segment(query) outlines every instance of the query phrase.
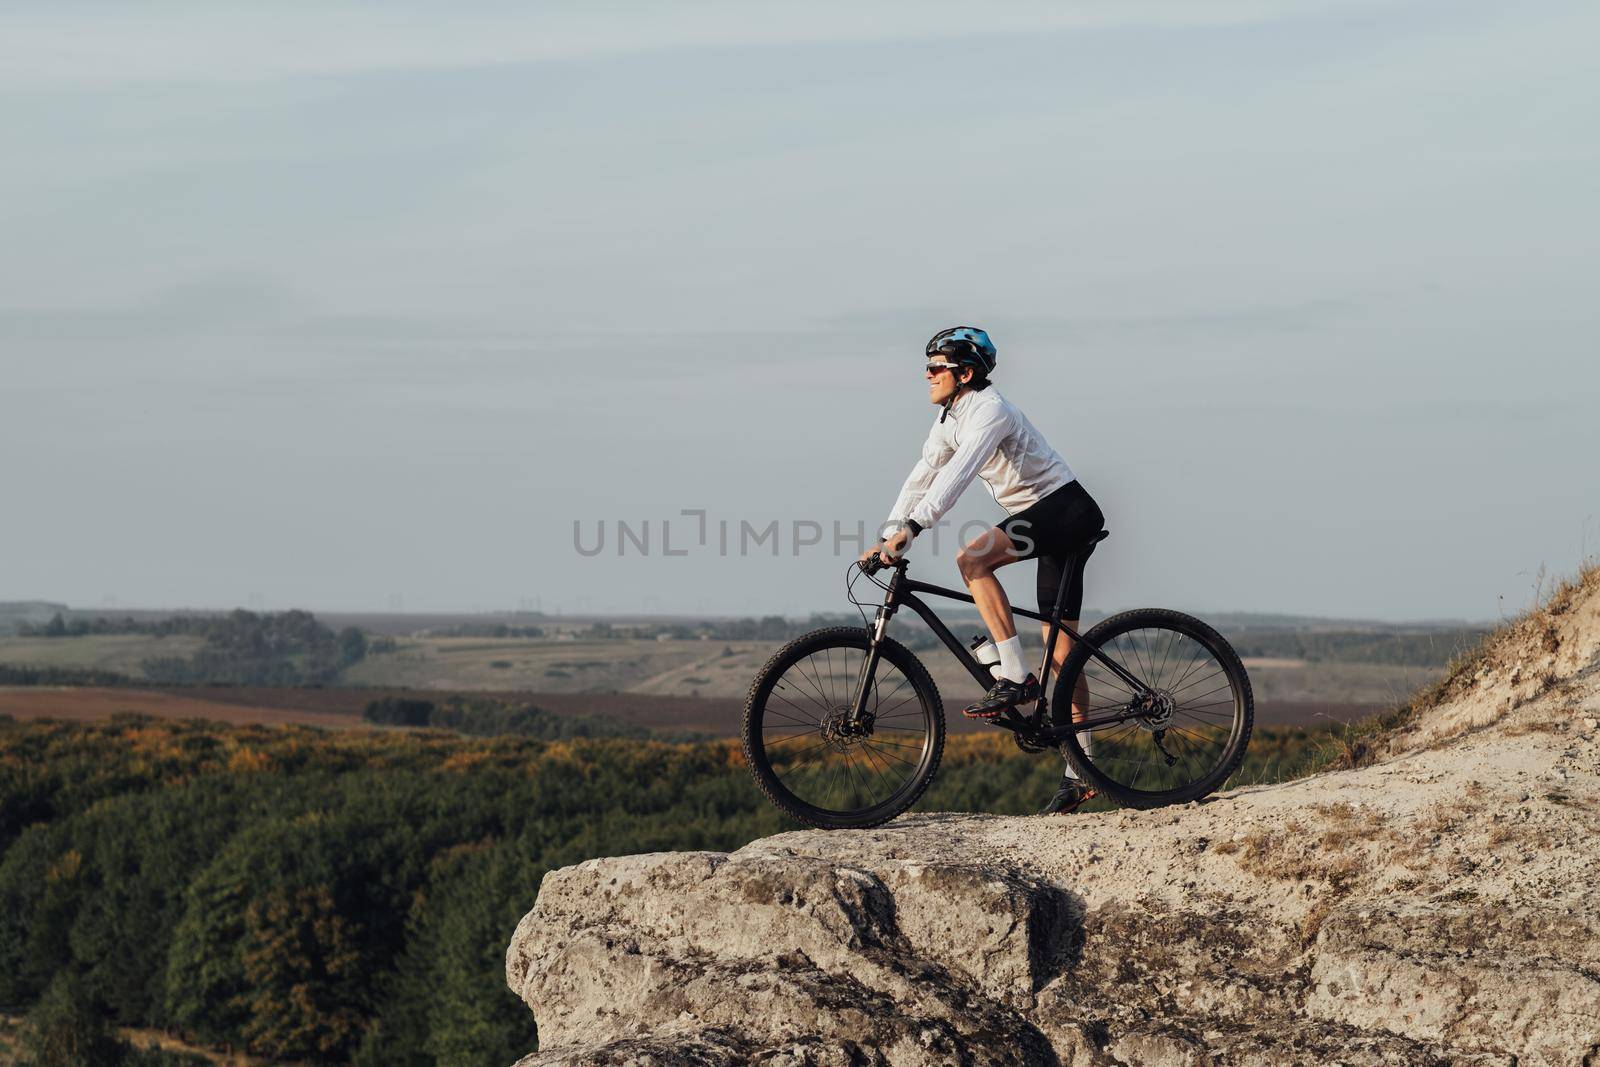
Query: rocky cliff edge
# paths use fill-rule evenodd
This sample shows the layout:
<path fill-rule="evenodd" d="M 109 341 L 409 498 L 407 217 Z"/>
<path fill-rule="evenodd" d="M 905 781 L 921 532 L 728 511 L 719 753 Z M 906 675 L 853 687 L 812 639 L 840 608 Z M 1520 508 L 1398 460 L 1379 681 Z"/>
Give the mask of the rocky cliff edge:
<path fill-rule="evenodd" d="M 1078 1067 L 1322 1064 L 1600 1064 L 1600 570 L 1594 570 L 1497 636 L 1358 760 L 1366 765 L 1279 785 L 1239 789 L 1187 807 L 1048 818 L 942 814 L 911 815 L 872 832 L 796 832 L 759 840 L 733 853 L 668 853 L 599 859 L 549 873 L 507 951 L 507 983 L 534 1011 L 542 1050 L 517 1066 L 572 1064 L 1056 1064 Z"/>

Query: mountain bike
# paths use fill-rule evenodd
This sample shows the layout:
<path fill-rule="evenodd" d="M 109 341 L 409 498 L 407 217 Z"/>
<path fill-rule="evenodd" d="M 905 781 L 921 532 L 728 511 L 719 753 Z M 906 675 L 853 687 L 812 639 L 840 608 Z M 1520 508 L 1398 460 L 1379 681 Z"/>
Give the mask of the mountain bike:
<path fill-rule="evenodd" d="M 991 669 L 954 635 L 918 594 L 974 603 L 972 595 L 911 579 L 904 557 L 886 565 L 876 557 L 850 565 L 846 596 L 867 616 L 853 589 L 857 577 L 866 576 L 885 593 L 870 626 L 823 628 L 803 635 L 774 652 L 749 688 L 741 734 L 747 765 L 765 796 L 799 822 L 823 829 L 864 828 L 882 824 L 911 808 L 929 786 L 943 753 L 945 730 L 941 700 L 929 672 L 910 650 L 887 635 L 888 623 L 901 608 L 911 608 L 984 689 L 992 685 Z M 1062 623 L 1061 608 L 1071 567 L 1063 567 L 1062 582 L 1049 616 L 1012 606 L 1012 614 L 1049 623 L 1040 671 L 1040 698 L 1031 710 L 1009 708 L 988 722 L 1011 732 L 1018 747 L 1029 753 L 1058 749 L 1082 781 L 1123 806 L 1147 808 L 1198 800 L 1220 787 L 1243 761 L 1253 724 L 1253 697 L 1246 669 L 1228 642 L 1209 625 L 1187 614 L 1160 608 L 1135 609 L 1110 616 L 1081 634 Z M 1073 642 L 1048 698 L 1053 651 L 1063 630 Z M 1103 529 L 1078 549 L 1086 553 L 1109 534 Z M 873 576 L 885 569 L 893 571 L 887 583 Z"/>

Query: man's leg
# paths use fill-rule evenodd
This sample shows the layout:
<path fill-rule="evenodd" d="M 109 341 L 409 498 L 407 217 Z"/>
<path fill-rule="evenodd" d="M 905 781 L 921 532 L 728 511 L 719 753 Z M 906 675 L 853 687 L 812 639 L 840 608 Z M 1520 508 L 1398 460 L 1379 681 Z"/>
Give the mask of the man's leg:
<path fill-rule="evenodd" d="M 1083 572 L 1088 553 L 1065 555 L 1046 551 L 1039 556 L 1037 591 L 1041 613 L 1047 614 L 1055 608 L 1058 596 L 1062 597 L 1060 610 L 1074 616 L 1081 614 Z M 1086 795 L 1071 765 L 1065 764 L 1062 786 L 1045 811 L 1073 811 Z M 1079 618 L 1066 618 L 1058 634 L 1052 657 L 1052 674 L 1058 677 L 1076 642 L 1064 629 L 1069 626 L 1075 633 L 1080 625 Z M 1071 715 L 1074 722 L 1087 718 L 1091 700 L 1086 674 L 1079 673 L 1071 698 Z M 1092 734 L 1080 731 L 1075 739 L 1086 754 L 1092 754 Z M 1041 623 L 1042 640 L 1048 640 L 1049 623 Z"/>
<path fill-rule="evenodd" d="M 1071 702 L 1072 720 L 1078 723 L 1088 717 L 1090 695 L 1086 672 L 1080 672 L 1075 684 Z M 1063 630 L 1058 632 L 1056 648 L 1052 657 L 1052 678 L 1058 677 L 1074 643 L 1071 637 Z M 1076 738 L 1086 754 L 1092 753 L 1092 733 L 1079 732 Z M 1063 620 L 1063 627 L 1070 627 L 1076 632 L 1080 625 L 1080 619 Z M 1048 641 L 1049 623 L 1041 623 L 1041 642 Z M 1066 776 L 1075 779 L 1076 775 L 1069 764 L 1065 769 Z"/>
<path fill-rule="evenodd" d="M 1052 656 L 1052 678 L 1059 677 L 1066 659 L 1070 653 L 1074 643 L 1070 635 L 1066 632 L 1065 627 L 1071 627 L 1075 632 L 1081 624 L 1079 619 L 1064 619 L 1062 623 L 1063 629 L 1058 631 L 1055 650 Z M 1081 672 L 1073 691 L 1072 703 L 1073 721 L 1080 721 L 1086 717 L 1089 695 L 1087 677 Z M 1041 643 L 1048 641 L 1050 627 L 1049 623 L 1041 623 Z"/>
<path fill-rule="evenodd" d="M 964 547 L 958 555 L 956 563 L 969 592 L 973 595 L 976 607 L 997 645 L 1017 635 L 1007 593 L 993 574 L 998 568 L 1017 561 L 1019 557 L 1009 536 L 999 528 L 991 528 Z"/>
<path fill-rule="evenodd" d="M 999 677 L 983 699 L 967 707 L 963 714 L 973 718 L 992 718 L 1006 709 L 1037 700 L 1039 686 L 1023 662 L 1020 639 L 1016 633 L 1008 598 L 994 574 L 995 570 L 1021 558 L 1008 535 L 1000 528 L 992 528 L 963 548 L 957 559 L 958 567 L 979 611 L 995 641 L 1000 656 Z"/>

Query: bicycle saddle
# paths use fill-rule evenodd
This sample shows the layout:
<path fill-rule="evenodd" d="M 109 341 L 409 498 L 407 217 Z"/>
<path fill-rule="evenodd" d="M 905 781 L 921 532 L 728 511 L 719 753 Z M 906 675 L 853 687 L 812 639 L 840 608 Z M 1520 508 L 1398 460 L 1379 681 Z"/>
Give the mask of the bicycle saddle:
<path fill-rule="evenodd" d="M 1102 529 L 1102 530 L 1083 541 L 1078 548 L 1082 549 L 1086 549 L 1090 548 L 1109 537 L 1109 530 Z"/>

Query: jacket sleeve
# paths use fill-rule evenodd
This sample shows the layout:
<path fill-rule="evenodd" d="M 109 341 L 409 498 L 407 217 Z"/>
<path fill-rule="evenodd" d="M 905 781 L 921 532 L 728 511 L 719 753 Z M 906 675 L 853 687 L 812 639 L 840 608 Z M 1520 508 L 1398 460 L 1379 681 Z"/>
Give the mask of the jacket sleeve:
<path fill-rule="evenodd" d="M 919 458 L 903 485 L 888 516 L 888 525 L 896 527 L 903 525 L 913 509 L 923 498 L 939 472 L 955 451 L 941 433 L 936 421 L 923 445 Z"/>
<path fill-rule="evenodd" d="M 930 484 L 904 516 L 925 528 L 933 526 L 954 504 L 988 459 L 995 453 L 1009 430 L 1009 417 L 1000 405 L 985 408 L 981 418 L 976 414 L 961 430 L 962 439 L 946 461 L 941 464 Z"/>

